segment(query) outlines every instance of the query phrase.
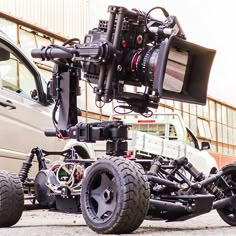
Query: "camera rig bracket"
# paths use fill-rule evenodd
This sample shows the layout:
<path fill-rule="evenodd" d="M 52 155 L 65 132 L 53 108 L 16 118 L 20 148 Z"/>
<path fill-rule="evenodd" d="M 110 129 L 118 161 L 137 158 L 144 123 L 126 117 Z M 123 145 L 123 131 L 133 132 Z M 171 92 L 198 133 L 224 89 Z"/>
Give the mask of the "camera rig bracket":
<path fill-rule="evenodd" d="M 118 6 L 109 6 L 108 11 L 110 15 L 108 21 L 100 20 L 97 28 L 91 30 L 85 35 L 83 44 L 77 39 L 70 39 L 61 46 L 51 45 L 31 50 L 32 57 L 55 62 L 50 88 L 52 98 L 56 101 L 53 113 L 53 122 L 56 130 L 44 132 L 48 136 L 57 136 L 61 138 L 75 138 L 79 141 L 92 142 L 99 140 L 109 140 L 108 151 L 111 155 L 120 154 L 125 151 L 128 126 L 120 122 L 106 122 L 87 124 L 78 123 L 77 95 L 79 95 L 81 75 L 83 72 L 83 77 L 89 84 L 94 84 L 95 102 L 101 106 L 114 100 L 124 103 L 118 106 L 147 116 L 152 114 L 152 109 L 158 108 L 160 98 L 172 99 L 200 104 L 205 104 L 208 80 L 212 62 L 215 54 L 215 50 L 209 49 L 187 42 L 183 31 L 176 17 L 170 15 L 165 9 L 158 7 L 151 9 L 147 14 L 135 9 L 131 10 Z M 163 22 L 153 18 L 150 13 L 159 8 L 167 19 Z M 56 110 L 60 108 L 58 122 L 56 118 Z M 126 85 L 132 87 L 132 91 L 126 89 Z M 111 149 L 118 147 L 112 154 Z M 117 143 L 122 143 L 120 150 Z"/>

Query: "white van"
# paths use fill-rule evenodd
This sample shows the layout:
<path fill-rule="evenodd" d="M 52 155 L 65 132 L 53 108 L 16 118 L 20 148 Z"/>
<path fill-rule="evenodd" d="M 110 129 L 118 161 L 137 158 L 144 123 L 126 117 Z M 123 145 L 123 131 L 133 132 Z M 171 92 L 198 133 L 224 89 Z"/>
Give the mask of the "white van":
<path fill-rule="evenodd" d="M 0 30 L 0 169 L 2 169 L 18 173 L 22 165 L 22 162 L 26 159 L 26 155 L 30 152 L 32 148 L 38 147 L 48 151 L 61 151 L 66 148 L 70 148 L 70 144 L 67 144 L 67 141 L 51 137 L 49 138 L 44 135 L 44 130 L 47 128 L 53 128 L 53 125 L 51 116 L 53 105 L 52 100 L 47 94 L 47 83 L 33 62 L 25 55 L 21 49 L 2 32 Z M 77 152 L 84 158 L 90 158 L 91 154 L 90 148 L 84 143 L 77 143 L 76 146 Z M 37 169 L 37 165 L 34 163 L 32 173 L 36 174 Z M 53 160 L 53 156 L 49 156 Z"/>

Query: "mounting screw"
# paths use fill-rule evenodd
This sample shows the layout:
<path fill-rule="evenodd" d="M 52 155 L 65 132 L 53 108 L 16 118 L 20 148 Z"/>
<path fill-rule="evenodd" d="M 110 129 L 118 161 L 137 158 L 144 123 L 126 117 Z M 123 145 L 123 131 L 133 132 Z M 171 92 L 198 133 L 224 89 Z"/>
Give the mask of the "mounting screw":
<path fill-rule="evenodd" d="M 122 66 L 121 65 L 117 65 L 117 71 L 122 71 Z"/>

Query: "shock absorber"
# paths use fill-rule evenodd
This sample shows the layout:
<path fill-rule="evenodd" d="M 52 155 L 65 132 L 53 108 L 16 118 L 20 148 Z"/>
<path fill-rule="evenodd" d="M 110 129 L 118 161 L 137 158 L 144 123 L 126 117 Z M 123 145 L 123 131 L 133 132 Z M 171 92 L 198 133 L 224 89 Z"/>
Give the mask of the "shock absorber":
<path fill-rule="evenodd" d="M 201 181 L 205 179 L 205 177 L 203 173 L 198 171 L 192 164 L 193 163 L 188 162 L 186 164 L 185 162 L 184 169 L 186 170 L 193 176 L 196 181 Z"/>
<path fill-rule="evenodd" d="M 19 177 L 21 182 L 24 183 L 28 176 L 30 169 L 32 165 L 32 163 L 35 153 L 35 149 L 31 149 L 33 150 L 28 154 L 26 159 L 23 163 L 19 173 Z"/>
<path fill-rule="evenodd" d="M 168 190 L 173 191 L 173 190 L 177 190 L 181 187 L 180 186 L 179 184 L 165 178 L 158 176 L 160 170 L 163 163 L 163 159 L 162 156 L 156 156 L 158 157 L 154 158 L 151 164 L 150 170 L 147 173 L 147 177 L 149 181 L 150 188 L 152 191 L 156 184 L 163 187 L 159 188 L 159 190 L 155 189 L 155 191 L 163 192 Z M 163 186 L 164 184 L 164 188 Z"/>
<path fill-rule="evenodd" d="M 161 167 L 162 163 L 162 158 L 161 156 L 157 156 L 157 157 L 153 159 L 150 169 L 148 172 L 149 175 L 157 175 Z"/>
<path fill-rule="evenodd" d="M 215 195 L 216 199 L 219 200 L 224 198 L 224 195 L 222 191 L 213 183 L 214 184 L 208 185 L 207 184 L 206 188 L 211 194 Z"/>
<path fill-rule="evenodd" d="M 22 183 L 24 183 L 28 176 L 30 169 L 32 165 L 32 162 L 35 156 L 37 157 L 38 164 L 38 168 L 39 172 L 41 169 L 47 169 L 47 168 L 44 156 L 53 154 L 54 153 L 47 152 L 37 147 L 35 148 L 33 148 L 29 154 L 28 154 L 26 159 L 23 163 L 21 169 L 19 173 L 19 177 Z"/>
<path fill-rule="evenodd" d="M 201 187 L 203 185 L 208 192 L 214 195 L 215 195 L 216 199 L 221 199 L 225 196 L 224 195 L 220 190 L 214 183 L 210 184 L 204 184 L 203 182 L 208 179 L 206 179 L 204 174 L 203 173 L 198 171 L 190 162 L 189 162 L 185 164 L 184 167 L 194 178 L 196 181 L 200 182 Z M 197 186 L 199 185 L 195 185 L 193 186 Z"/>

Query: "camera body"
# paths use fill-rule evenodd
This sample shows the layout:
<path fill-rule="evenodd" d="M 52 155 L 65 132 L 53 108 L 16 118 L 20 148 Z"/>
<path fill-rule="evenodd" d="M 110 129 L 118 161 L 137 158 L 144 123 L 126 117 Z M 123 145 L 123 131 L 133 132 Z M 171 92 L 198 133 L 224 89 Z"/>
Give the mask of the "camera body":
<path fill-rule="evenodd" d="M 114 51 L 113 55 L 108 60 L 101 62 L 92 62 L 88 61 L 83 63 L 84 78 L 91 83 L 98 85 L 95 90 L 96 96 L 96 101 L 102 101 L 106 103 L 114 99 L 126 102 L 130 106 L 121 106 L 140 113 L 143 113 L 147 111 L 147 107 L 158 108 L 159 97 L 156 92 L 154 97 L 152 87 L 154 78 L 156 58 L 159 50 L 158 42 L 161 42 L 160 34 L 158 37 L 146 30 L 146 26 L 145 21 L 146 17 L 145 13 L 138 11 L 130 11 L 123 7 L 111 6 L 107 9 L 114 18 L 111 20 L 100 20 L 97 28 L 90 30 L 84 39 L 84 45 L 98 44 L 105 40 L 110 42 Z M 105 79 L 99 82 L 99 76 L 101 72 L 101 66 L 105 62 L 106 64 Z M 125 92 L 125 85 L 135 86 L 135 92 Z M 142 87 L 148 88 L 148 91 L 138 93 L 137 87 L 141 88 Z M 137 99 L 142 103 L 142 107 L 137 105 Z M 159 22 L 155 21 L 155 25 L 158 26 L 162 24 Z"/>
<path fill-rule="evenodd" d="M 116 56 L 116 62 L 117 66 L 116 69 L 115 76 L 120 83 L 129 85 L 140 86 L 143 84 L 142 75 L 138 74 L 136 69 L 137 58 L 138 56 L 136 54 L 136 61 L 134 57 L 136 53 L 140 53 L 142 49 L 146 51 L 151 47 L 146 45 L 154 41 L 154 37 L 145 31 L 144 19 L 140 16 L 139 18 L 138 15 L 136 21 L 131 21 L 127 20 L 123 22 L 123 25 L 121 31 L 117 48 L 118 52 Z M 98 28 L 89 31 L 89 32 L 84 39 L 84 43 L 90 43 L 106 39 L 108 25 L 108 21 L 100 20 Z M 84 63 L 84 68 L 85 76 L 87 80 L 97 84 L 96 80 L 98 81 L 99 78 L 100 66 L 90 62 Z M 112 41 L 114 40 L 114 33 L 113 31 Z M 143 67 L 146 65 L 144 63 Z"/>

